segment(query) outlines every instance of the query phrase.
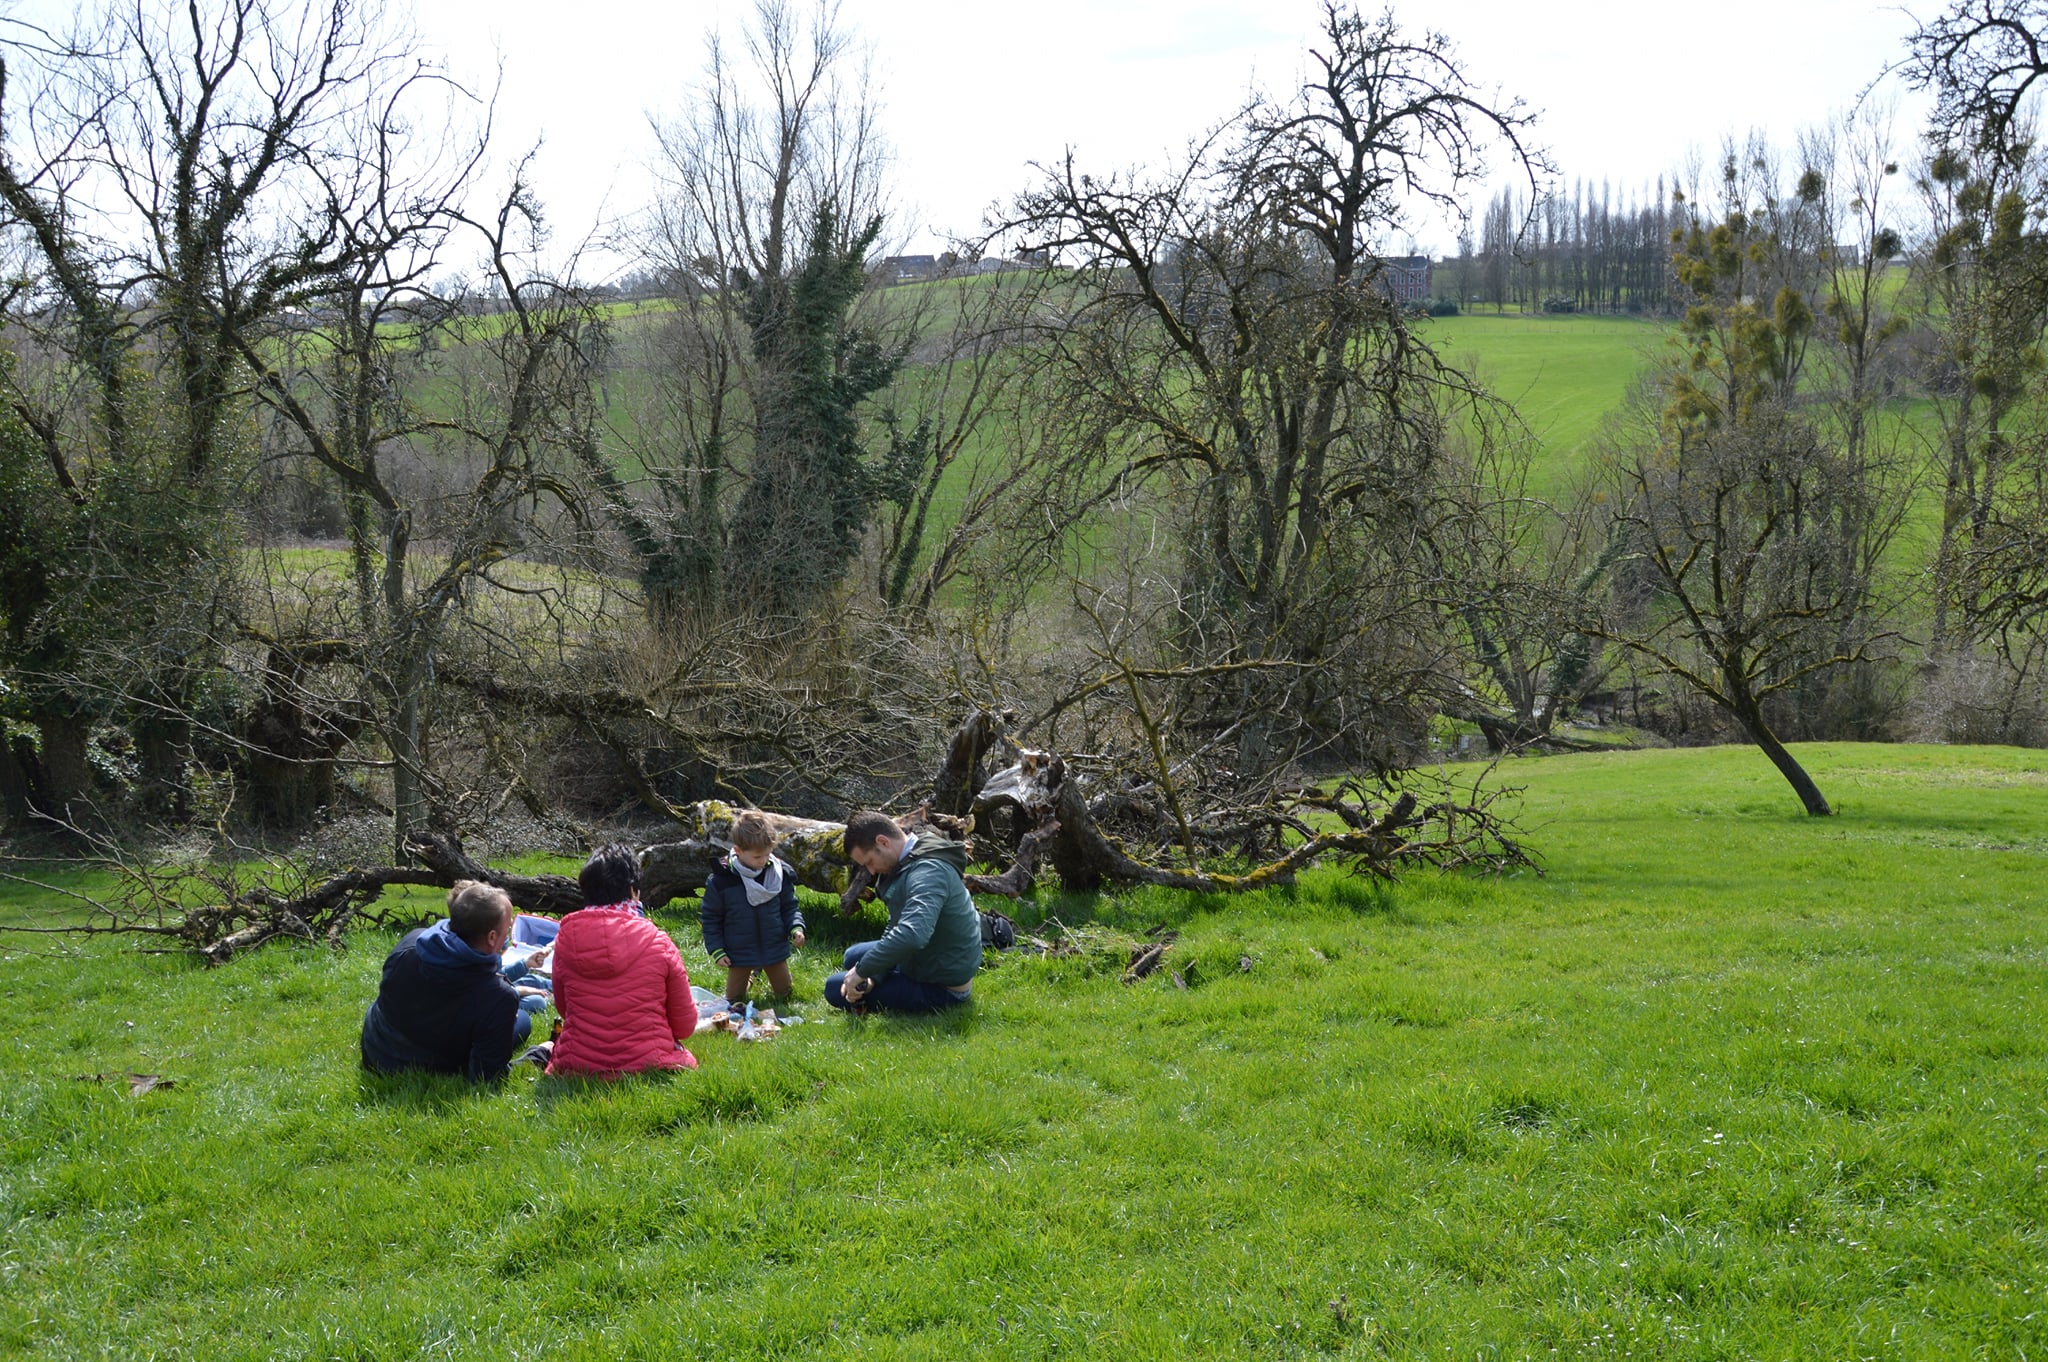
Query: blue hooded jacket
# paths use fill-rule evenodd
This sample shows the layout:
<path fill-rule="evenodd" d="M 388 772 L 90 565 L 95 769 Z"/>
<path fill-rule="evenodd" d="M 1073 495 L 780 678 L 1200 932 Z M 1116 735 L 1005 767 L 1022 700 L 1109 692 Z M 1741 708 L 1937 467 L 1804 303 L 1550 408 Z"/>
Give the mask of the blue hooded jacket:
<path fill-rule="evenodd" d="M 385 960 L 379 994 L 365 1017 L 360 1040 L 363 1066 L 377 1071 L 394 1072 L 410 1068 L 464 1075 L 472 1081 L 494 1081 L 507 1075 L 514 1043 L 519 994 L 499 973 L 499 958 L 478 952 L 456 935 L 447 920 L 407 934 Z"/>
<path fill-rule="evenodd" d="M 715 960 L 723 951 L 735 967 L 758 968 L 786 961 L 791 954 L 790 936 L 805 925 L 794 891 L 795 873 L 784 864 L 781 892 L 771 901 L 757 906 L 748 901 L 743 869 L 729 854 L 711 873 L 704 888 L 700 908 L 700 923 L 706 952 Z"/>

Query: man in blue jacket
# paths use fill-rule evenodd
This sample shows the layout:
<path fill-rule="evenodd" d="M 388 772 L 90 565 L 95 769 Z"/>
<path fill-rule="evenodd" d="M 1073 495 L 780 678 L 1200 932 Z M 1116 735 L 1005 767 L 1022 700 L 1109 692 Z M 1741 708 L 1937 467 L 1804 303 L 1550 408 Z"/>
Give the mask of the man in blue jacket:
<path fill-rule="evenodd" d="M 829 976 L 825 985 L 825 1000 L 835 1008 L 923 1013 L 942 1011 L 971 1001 L 971 983 L 982 962 L 980 918 L 962 880 L 967 858 L 960 844 L 928 835 L 907 835 L 885 814 L 863 810 L 846 821 L 846 854 L 875 877 L 877 893 L 889 910 L 889 924 L 880 939 L 850 946 L 843 957 L 844 971 Z"/>
<path fill-rule="evenodd" d="M 504 891 L 475 881 L 460 881 L 449 895 L 449 918 L 406 935 L 385 960 L 379 994 L 365 1017 L 360 1040 L 363 1067 L 386 1073 L 410 1069 L 465 1075 L 472 1082 L 498 1081 L 506 1076 L 522 1018 L 517 990 L 499 974 L 500 958 L 511 932 L 514 908 Z"/>

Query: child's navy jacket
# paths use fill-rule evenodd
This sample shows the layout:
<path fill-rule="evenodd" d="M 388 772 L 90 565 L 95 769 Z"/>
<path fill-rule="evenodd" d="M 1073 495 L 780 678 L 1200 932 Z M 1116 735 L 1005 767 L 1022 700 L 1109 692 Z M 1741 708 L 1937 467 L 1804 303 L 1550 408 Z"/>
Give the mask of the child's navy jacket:
<path fill-rule="evenodd" d="M 767 903 L 756 905 L 749 903 L 742 870 L 730 856 L 712 871 L 702 894 L 701 924 L 706 953 L 715 958 L 723 951 L 735 967 L 758 968 L 786 961 L 790 954 L 790 935 L 805 925 L 794 894 L 794 873 L 784 863 L 780 893 Z"/>

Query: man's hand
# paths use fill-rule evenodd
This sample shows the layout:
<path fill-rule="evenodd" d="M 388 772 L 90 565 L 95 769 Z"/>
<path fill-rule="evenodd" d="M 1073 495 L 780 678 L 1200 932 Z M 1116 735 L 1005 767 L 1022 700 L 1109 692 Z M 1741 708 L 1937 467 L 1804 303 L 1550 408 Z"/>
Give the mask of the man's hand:
<path fill-rule="evenodd" d="M 848 1003 L 857 1002 L 873 988 L 873 981 L 866 979 L 855 970 L 848 970 L 842 981 L 842 995 Z"/>
<path fill-rule="evenodd" d="M 528 957 L 526 962 L 530 970 L 538 970 L 544 968 L 553 949 L 553 945 L 548 945 L 537 950 Z"/>

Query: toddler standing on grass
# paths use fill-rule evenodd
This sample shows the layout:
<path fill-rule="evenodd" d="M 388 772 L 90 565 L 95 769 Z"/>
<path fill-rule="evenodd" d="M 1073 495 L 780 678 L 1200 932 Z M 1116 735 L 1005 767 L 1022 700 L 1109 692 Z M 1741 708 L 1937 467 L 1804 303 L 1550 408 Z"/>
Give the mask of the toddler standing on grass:
<path fill-rule="evenodd" d="M 705 947 L 713 962 L 727 970 L 725 997 L 729 1002 L 744 1003 L 755 970 L 764 971 L 777 1001 L 786 1000 L 794 990 L 788 962 L 791 951 L 805 941 L 804 922 L 794 894 L 794 876 L 789 866 L 772 854 L 776 839 L 764 815 L 750 810 L 736 817 L 731 833 L 732 851 L 709 876 L 702 898 L 701 925 Z"/>

